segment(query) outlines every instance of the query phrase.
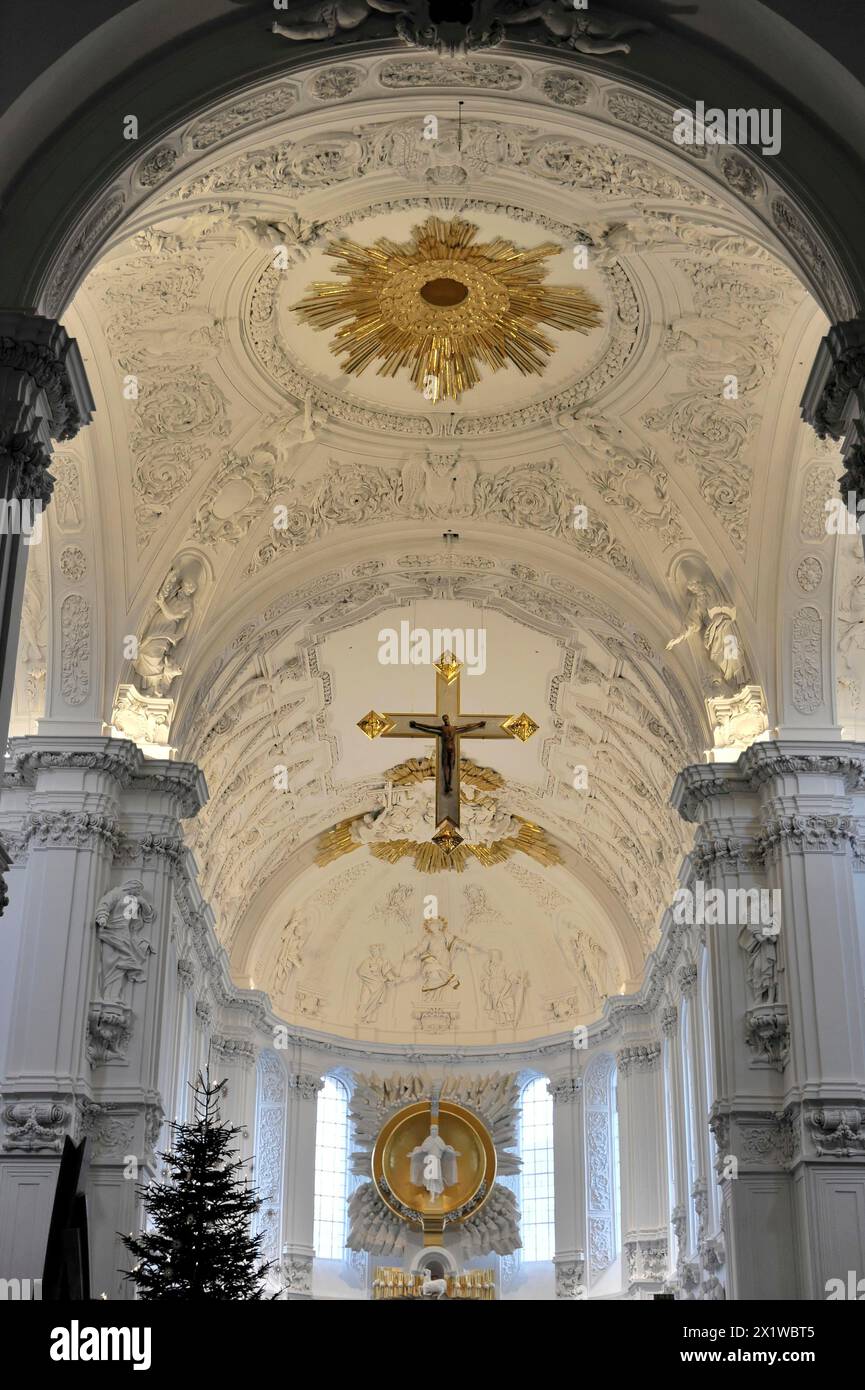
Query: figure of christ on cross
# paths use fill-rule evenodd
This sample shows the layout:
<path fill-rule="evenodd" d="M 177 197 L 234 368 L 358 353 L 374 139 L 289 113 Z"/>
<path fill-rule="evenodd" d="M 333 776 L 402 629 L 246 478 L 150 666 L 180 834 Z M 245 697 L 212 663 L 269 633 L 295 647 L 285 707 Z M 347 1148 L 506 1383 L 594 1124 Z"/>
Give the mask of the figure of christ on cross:
<path fill-rule="evenodd" d="M 434 735 L 441 740 L 440 763 L 445 797 L 451 795 L 453 771 L 455 766 L 457 737 L 484 728 L 487 722 L 483 720 L 476 723 L 459 726 L 451 726 L 448 714 L 443 714 L 441 726 L 428 725 L 413 721 L 409 721 L 410 728 Z"/>
<path fill-rule="evenodd" d="M 358 724 L 368 738 L 421 738 L 433 736 L 436 742 L 436 800 L 434 840 L 444 849 L 453 848 L 460 843 L 460 787 L 459 766 L 461 737 L 504 739 L 515 737 L 525 742 L 539 727 L 526 715 L 486 714 L 467 724 L 460 724 L 460 664 L 451 653 L 444 653 L 436 663 L 436 714 L 387 713 L 381 716 L 372 709 Z"/>

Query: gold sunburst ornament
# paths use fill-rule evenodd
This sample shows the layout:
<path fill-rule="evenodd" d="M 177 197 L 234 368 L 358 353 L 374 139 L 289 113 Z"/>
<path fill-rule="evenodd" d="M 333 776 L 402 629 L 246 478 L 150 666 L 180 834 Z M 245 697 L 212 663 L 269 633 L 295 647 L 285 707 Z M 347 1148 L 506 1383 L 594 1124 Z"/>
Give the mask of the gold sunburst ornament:
<path fill-rule="evenodd" d="M 563 249 L 553 242 L 525 250 L 502 238 L 476 244 L 479 227 L 456 217 L 447 222 L 432 215 L 404 244 L 380 238 L 368 248 L 344 238 L 330 243 L 325 253 L 340 260 L 338 272 L 346 280 L 315 282 L 308 296 L 292 308 L 317 330 L 340 326 L 331 346 L 346 372 L 358 375 L 378 359 L 378 376 L 394 377 L 402 367 L 410 370 L 412 383 L 428 400 L 455 399 L 480 381 L 479 364 L 496 371 L 512 362 L 524 375 L 541 373 L 555 346 L 539 325 L 586 333 L 601 323 L 601 307 L 581 288 L 545 284 L 546 261 Z"/>

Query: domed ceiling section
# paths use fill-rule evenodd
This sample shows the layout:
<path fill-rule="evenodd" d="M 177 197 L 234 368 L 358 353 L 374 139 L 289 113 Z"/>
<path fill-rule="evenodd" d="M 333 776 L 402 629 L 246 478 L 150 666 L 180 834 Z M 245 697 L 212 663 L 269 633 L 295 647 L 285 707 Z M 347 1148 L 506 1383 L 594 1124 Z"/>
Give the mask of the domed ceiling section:
<path fill-rule="evenodd" d="M 775 609 L 781 534 L 759 522 L 778 478 L 769 467 L 783 387 L 823 328 L 819 311 L 784 263 L 783 240 L 768 228 L 769 185 L 744 154 L 673 145 L 669 113 L 615 81 L 524 59 L 393 55 L 299 71 L 191 122 L 171 141 L 143 156 L 125 194 L 125 226 L 83 283 L 66 320 L 81 344 L 99 410 L 94 426 L 56 456 L 57 498 L 48 515 L 50 566 L 32 565 L 14 731 L 29 732 L 45 707 L 44 666 L 67 660 L 50 599 L 73 585 L 93 612 L 93 671 L 88 696 L 105 722 L 157 755 L 195 759 L 206 771 L 211 801 L 187 832 L 237 980 L 278 994 L 285 1015 L 356 1036 L 534 1037 L 598 1011 L 598 997 L 637 981 L 688 838 L 666 804 L 676 771 L 711 747 L 743 688 L 750 738 L 770 723 L 776 682 L 774 638 L 754 618 Z M 348 373 L 331 340 L 296 311 L 313 284 L 340 280 L 330 242 L 407 244 L 429 218 L 472 224 L 477 245 L 512 243 L 520 254 L 553 243 L 542 282 L 582 293 L 598 310 L 586 332 L 540 324 L 550 344 L 540 375 L 480 365 L 480 382 L 453 399 L 427 400 L 404 366 L 392 377 Z M 527 712 L 540 727 L 530 742 L 466 742 L 463 813 L 474 844 L 506 846 L 492 863 L 468 852 L 447 871 L 392 846 L 426 839 L 433 783 L 393 770 L 429 756 L 432 745 L 365 740 L 356 723 L 369 710 L 434 710 L 433 668 L 379 661 L 379 632 L 403 624 L 486 632 L 486 670 L 461 680 L 465 711 Z M 424 898 L 432 893 L 460 940 L 460 1009 L 418 1019 Z M 724 609 L 742 652 L 734 670 L 705 639 L 708 608 Z M 375 1005 L 362 968 L 377 943 L 392 970 Z M 573 931 L 583 932 L 583 965 L 574 956 Z"/>

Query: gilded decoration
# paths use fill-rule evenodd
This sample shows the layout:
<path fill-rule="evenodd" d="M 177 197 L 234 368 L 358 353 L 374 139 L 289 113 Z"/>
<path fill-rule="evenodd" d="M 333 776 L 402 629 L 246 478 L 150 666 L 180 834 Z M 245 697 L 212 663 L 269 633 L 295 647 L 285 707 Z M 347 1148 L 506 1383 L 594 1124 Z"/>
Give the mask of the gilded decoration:
<path fill-rule="evenodd" d="M 523 375 L 540 375 L 555 346 L 539 325 L 586 333 L 600 325 L 600 307 L 580 287 L 545 285 L 546 260 L 562 249 L 551 241 L 527 250 L 501 238 L 476 244 L 479 227 L 456 216 L 448 222 L 432 215 L 401 244 L 382 237 L 367 248 L 345 238 L 329 243 L 325 253 L 339 260 L 338 272 L 345 280 L 314 282 L 307 297 L 292 308 L 315 329 L 339 328 L 330 347 L 347 373 L 358 375 L 378 360 L 378 375 L 392 377 L 407 367 L 413 384 L 431 403 L 447 397 L 456 400 L 480 381 L 480 364 L 495 372 L 513 363 Z"/>

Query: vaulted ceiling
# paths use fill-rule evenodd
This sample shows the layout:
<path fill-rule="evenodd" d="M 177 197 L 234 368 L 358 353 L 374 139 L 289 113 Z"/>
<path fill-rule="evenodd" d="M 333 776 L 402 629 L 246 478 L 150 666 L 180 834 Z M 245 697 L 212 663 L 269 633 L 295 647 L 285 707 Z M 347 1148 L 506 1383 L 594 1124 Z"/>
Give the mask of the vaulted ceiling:
<path fill-rule="evenodd" d="M 606 994 L 637 984 L 688 839 L 666 802 L 675 773 L 714 744 L 708 700 L 732 693 L 697 638 L 665 650 L 685 622 L 688 582 L 705 583 L 718 604 L 734 605 L 750 682 L 764 689 L 770 726 L 781 722 L 784 694 L 776 627 L 788 581 L 800 597 L 834 581 L 824 530 L 800 535 L 814 564 L 791 578 L 781 519 L 810 468 L 812 513 L 834 489 L 833 460 L 796 421 L 795 403 L 826 322 L 766 224 L 767 181 L 745 154 L 672 144 L 670 113 L 619 82 L 520 57 L 441 58 L 419 53 L 314 65 L 194 120 L 135 170 L 136 209 L 83 284 L 65 321 L 81 345 L 98 408 L 95 424 L 59 453 L 48 543 L 31 565 L 13 733 L 29 732 L 69 696 L 59 599 L 72 585 L 92 607 L 96 718 L 204 767 L 211 801 L 187 831 L 238 982 L 270 990 L 283 1014 L 337 1032 L 409 1040 L 428 1030 L 476 1041 L 543 1034 L 596 1015 Z M 292 311 L 311 283 L 334 277 L 329 240 L 404 242 L 429 215 L 472 221 L 484 242 L 555 243 L 548 282 L 585 289 L 601 307 L 601 325 L 585 334 L 547 329 L 554 350 L 541 376 L 489 371 L 457 401 L 428 402 L 402 373 L 347 376 L 330 340 Z M 546 860 L 516 848 L 503 863 L 432 872 L 373 854 L 369 836 L 324 855 L 326 833 L 391 805 L 389 770 L 428 748 L 364 740 L 355 723 L 369 709 L 432 709 L 431 668 L 380 663 L 380 630 L 415 625 L 487 631 L 486 671 L 462 680 L 465 709 L 527 710 L 541 727 L 531 743 L 464 745 L 463 753 L 497 774 L 496 815 L 528 820 L 542 832 Z M 418 1018 L 410 965 L 375 1011 L 359 1004 L 358 970 L 376 942 L 393 965 L 414 961 L 426 894 L 463 939 L 465 991 L 453 1017 Z M 135 682 L 127 638 L 145 633 L 170 571 L 196 585 L 160 724 L 123 691 Z M 421 826 L 432 783 L 416 783 L 402 810 Z"/>

